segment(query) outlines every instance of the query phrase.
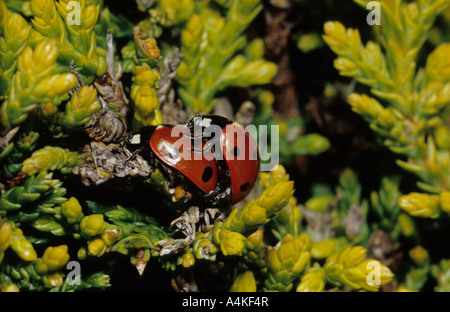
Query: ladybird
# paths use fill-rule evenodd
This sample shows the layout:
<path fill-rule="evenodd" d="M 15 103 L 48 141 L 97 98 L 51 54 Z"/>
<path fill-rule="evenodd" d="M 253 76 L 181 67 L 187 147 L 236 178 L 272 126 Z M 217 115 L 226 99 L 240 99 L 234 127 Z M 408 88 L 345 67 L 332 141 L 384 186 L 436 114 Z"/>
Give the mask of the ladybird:
<path fill-rule="evenodd" d="M 150 165 L 153 171 L 158 168 L 166 179 L 167 183 L 167 191 L 173 195 L 172 200 L 176 201 L 180 199 L 176 191 L 181 187 L 184 190 L 183 195 L 185 202 L 193 198 L 200 199 L 206 194 L 210 193 L 215 190 L 218 182 L 218 170 L 217 163 L 214 158 L 210 157 L 206 158 L 201 147 L 197 149 L 193 148 L 184 148 L 188 146 L 191 138 L 188 128 L 182 126 L 164 125 L 146 126 L 129 133 L 125 141 L 126 148 L 134 154 L 140 154 Z"/>
<path fill-rule="evenodd" d="M 206 142 L 205 149 L 209 152 L 214 153 L 217 161 L 219 172 L 226 175 L 229 180 L 228 185 L 221 185 L 214 191 L 214 196 L 221 198 L 231 194 L 231 203 L 235 204 L 244 199 L 251 191 L 257 179 L 260 167 L 260 162 L 258 149 L 256 143 L 247 131 L 238 123 L 222 116 L 216 115 L 197 115 L 190 120 L 187 125 L 194 137 L 201 136 Z M 214 132 L 215 136 L 211 137 Z"/>
<path fill-rule="evenodd" d="M 216 221 L 224 221 L 225 215 L 223 211 L 242 200 L 249 194 L 257 180 L 260 163 L 258 150 L 255 142 L 247 131 L 239 124 L 221 116 L 211 115 L 194 117 L 184 125 L 169 125 L 147 126 L 130 132 L 123 143 L 132 156 L 138 154 L 147 161 L 153 172 L 156 168 L 163 174 L 166 180 L 164 184 L 173 201 L 184 200 L 189 206 L 179 217 L 172 221 L 171 225 L 184 234 L 185 238 L 162 240 L 158 243 L 161 256 L 173 254 L 183 250 L 194 241 L 197 230 L 205 232 L 211 230 Z"/>
<path fill-rule="evenodd" d="M 133 154 L 139 154 L 148 162 L 153 169 L 159 169 L 167 181 L 167 190 L 172 196 L 173 201 L 177 201 L 183 198 L 185 203 L 194 204 L 203 207 L 226 207 L 242 200 L 250 193 L 257 179 L 260 165 L 258 150 L 256 144 L 248 132 L 239 124 L 221 116 L 215 115 L 199 115 L 194 117 L 184 125 L 169 125 L 147 126 L 136 130 L 129 133 L 125 141 L 126 148 Z M 179 192 L 180 188 L 184 192 Z"/>

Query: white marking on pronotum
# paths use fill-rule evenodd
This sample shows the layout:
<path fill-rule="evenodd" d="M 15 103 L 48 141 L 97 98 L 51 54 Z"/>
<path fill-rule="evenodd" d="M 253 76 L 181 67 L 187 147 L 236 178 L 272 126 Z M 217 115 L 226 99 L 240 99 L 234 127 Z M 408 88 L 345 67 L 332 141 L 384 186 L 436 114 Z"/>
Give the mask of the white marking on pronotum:
<path fill-rule="evenodd" d="M 140 144 L 141 142 L 141 136 L 140 134 L 137 134 L 133 135 L 133 136 L 130 143 L 133 144 Z"/>
<path fill-rule="evenodd" d="M 205 127 L 209 127 L 211 124 L 212 120 L 209 118 L 203 118 L 200 124 L 200 126 Z"/>

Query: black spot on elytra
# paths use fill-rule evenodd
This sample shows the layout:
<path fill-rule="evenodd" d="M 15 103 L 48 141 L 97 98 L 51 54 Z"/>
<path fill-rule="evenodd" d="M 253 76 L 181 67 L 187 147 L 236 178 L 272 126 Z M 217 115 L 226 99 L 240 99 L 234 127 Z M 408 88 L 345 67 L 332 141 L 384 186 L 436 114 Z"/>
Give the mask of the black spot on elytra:
<path fill-rule="evenodd" d="M 208 166 L 209 167 L 206 167 L 202 175 L 202 180 L 204 183 L 208 182 L 211 178 L 213 173 L 213 169 L 212 168 Z"/>
<path fill-rule="evenodd" d="M 242 192 L 244 192 L 248 191 L 249 187 L 250 187 L 250 183 L 244 183 L 246 184 L 242 184 L 240 187 L 240 191 Z"/>
<path fill-rule="evenodd" d="M 238 157 L 240 153 L 240 150 L 238 146 L 234 147 L 231 151 L 231 154 L 236 157 Z"/>

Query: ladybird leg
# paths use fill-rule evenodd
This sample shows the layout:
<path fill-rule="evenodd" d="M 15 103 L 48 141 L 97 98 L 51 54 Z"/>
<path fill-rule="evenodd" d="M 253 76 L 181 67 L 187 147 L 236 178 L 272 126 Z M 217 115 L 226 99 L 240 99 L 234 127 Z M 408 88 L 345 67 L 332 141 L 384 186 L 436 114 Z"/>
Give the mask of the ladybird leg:
<path fill-rule="evenodd" d="M 205 201 L 215 206 L 225 206 L 230 202 L 231 192 L 231 188 L 227 186 L 224 190 L 219 184 L 219 186 L 209 193 L 205 195 L 204 194 Z"/>

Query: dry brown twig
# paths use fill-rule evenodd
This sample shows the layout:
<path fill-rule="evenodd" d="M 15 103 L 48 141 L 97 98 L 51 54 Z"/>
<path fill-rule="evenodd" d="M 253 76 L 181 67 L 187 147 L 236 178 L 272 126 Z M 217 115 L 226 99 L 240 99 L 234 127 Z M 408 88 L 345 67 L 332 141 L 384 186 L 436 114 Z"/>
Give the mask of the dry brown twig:
<path fill-rule="evenodd" d="M 93 115 L 90 121 L 85 125 L 84 130 L 92 140 L 88 145 L 93 157 L 87 159 L 84 163 L 78 166 L 74 167 L 73 172 L 80 175 L 83 183 L 88 186 L 93 185 L 98 185 L 105 182 L 114 177 L 139 176 L 148 176 L 150 173 L 150 168 L 146 161 L 138 155 L 130 159 L 131 154 L 123 145 L 123 141 L 128 132 L 127 115 L 130 109 L 129 105 L 130 103 L 126 96 L 120 79 L 122 76 L 122 71 L 120 63 L 116 74 L 114 67 L 114 60 L 113 37 L 109 32 L 106 37 L 107 49 L 107 55 L 106 59 L 108 66 L 107 72 L 104 76 L 97 79 L 94 84 L 99 93 L 98 98 L 102 107 L 97 113 Z"/>

